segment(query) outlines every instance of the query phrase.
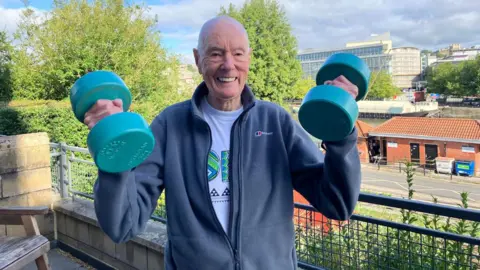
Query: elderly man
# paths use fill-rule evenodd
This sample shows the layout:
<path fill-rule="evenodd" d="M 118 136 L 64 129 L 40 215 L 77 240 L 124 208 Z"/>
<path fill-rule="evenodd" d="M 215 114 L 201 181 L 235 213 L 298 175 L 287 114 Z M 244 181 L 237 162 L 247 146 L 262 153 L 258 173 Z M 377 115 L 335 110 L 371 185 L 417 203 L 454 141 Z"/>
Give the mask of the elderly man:
<path fill-rule="evenodd" d="M 357 134 L 355 129 L 345 140 L 325 143 L 327 150 L 325 157 L 301 127 L 286 111 L 276 104 L 255 99 L 251 89 L 246 85 L 252 53 L 246 31 L 240 23 L 230 17 L 220 16 L 206 22 L 199 35 L 198 47 L 194 51 L 195 61 L 204 81 L 198 86 L 190 100 L 166 108 L 150 124 L 156 140 L 154 151 L 142 164 L 130 171 L 111 173 L 100 171 L 94 187 L 96 211 L 101 228 L 115 242 L 124 242 L 141 233 L 155 208 L 161 192 L 165 189 L 167 214 L 168 241 L 165 250 L 166 269 L 196 270 L 253 269 L 296 269 L 297 260 L 294 242 L 293 207 L 293 190 L 298 191 L 317 209 L 327 217 L 338 220 L 347 220 L 355 209 L 360 189 L 360 163 L 356 146 Z M 121 102 L 101 100 L 88 114 L 84 122 L 91 128 L 103 117 L 121 111 Z M 357 88 L 341 76 L 329 84 L 338 85 L 356 97 Z"/>

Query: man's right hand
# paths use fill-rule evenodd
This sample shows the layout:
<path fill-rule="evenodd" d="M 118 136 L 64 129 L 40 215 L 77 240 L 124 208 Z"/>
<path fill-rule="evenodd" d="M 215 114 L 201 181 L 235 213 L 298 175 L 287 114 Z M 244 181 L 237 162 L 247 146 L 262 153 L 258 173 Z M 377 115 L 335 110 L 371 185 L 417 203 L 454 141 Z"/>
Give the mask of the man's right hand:
<path fill-rule="evenodd" d="M 113 114 L 123 112 L 123 103 L 121 99 L 109 100 L 101 99 L 96 102 L 92 107 L 85 115 L 84 119 L 84 123 L 91 129 L 103 118 Z"/>

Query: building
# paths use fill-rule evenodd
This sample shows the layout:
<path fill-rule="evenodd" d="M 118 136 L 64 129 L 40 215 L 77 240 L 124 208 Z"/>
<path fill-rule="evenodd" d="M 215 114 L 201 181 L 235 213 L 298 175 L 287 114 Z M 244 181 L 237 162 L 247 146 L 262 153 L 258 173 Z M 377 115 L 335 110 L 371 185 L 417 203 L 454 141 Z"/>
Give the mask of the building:
<path fill-rule="evenodd" d="M 393 48 L 390 32 L 379 35 L 374 35 L 369 39 L 364 41 L 350 42 L 343 48 L 331 50 L 310 49 L 299 51 L 297 58 L 301 63 L 303 71 L 303 77 L 315 79 L 317 73 L 320 68 L 328 57 L 336 53 L 350 53 L 359 57 L 365 61 L 369 67 L 371 71 L 378 71 L 382 70 L 392 75 L 394 85 L 401 88 L 410 88 L 415 87 L 415 83 L 420 80 L 421 70 L 421 65 L 420 50 L 412 47 L 403 47 Z"/>
<path fill-rule="evenodd" d="M 402 88 L 410 88 L 415 87 L 416 82 L 420 81 L 422 72 L 421 65 L 420 49 L 412 47 L 398 47 L 396 48 L 392 48 L 391 52 L 392 56 L 392 79 L 395 86 Z"/>
<path fill-rule="evenodd" d="M 422 70 L 428 66 L 430 66 L 434 68 L 440 64 L 445 63 L 459 64 L 464 61 L 477 59 L 475 58 L 480 55 L 480 46 L 473 46 L 469 48 L 463 48 L 458 44 L 451 44 L 448 48 L 444 48 L 439 50 L 434 54 L 427 56 L 422 55 Z M 429 58 L 428 63 L 424 63 L 424 58 Z"/>
<path fill-rule="evenodd" d="M 391 73 L 391 56 L 389 52 L 391 49 L 391 42 L 389 32 L 380 36 L 376 36 L 370 40 L 361 42 L 347 43 L 345 47 L 331 50 L 309 49 L 299 51 L 297 58 L 301 63 L 303 72 L 303 77 L 315 79 L 318 71 L 328 57 L 336 53 L 350 53 L 359 57 L 365 61 L 369 67 L 371 71 L 385 70 L 386 72 Z"/>
<path fill-rule="evenodd" d="M 373 128 L 372 126 L 360 120 L 356 120 L 355 126 L 358 132 L 357 146 L 360 156 L 360 158 L 361 162 L 368 163 L 370 159 L 369 150 L 369 142 L 368 144 L 369 133 Z"/>
<path fill-rule="evenodd" d="M 398 163 L 406 159 L 410 161 L 428 166 L 433 166 L 435 158 L 440 157 L 446 157 L 453 158 L 458 161 L 474 161 L 474 171 L 476 175 L 480 175 L 480 120 L 470 119 L 446 118 L 404 117 L 395 117 L 376 127 L 369 132 L 370 139 L 376 141 L 380 145 L 379 154 L 390 164 Z"/>
<path fill-rule="evenodd" d="M 427 67 L 432 66 L 437 60 L 437 56 L 428 52 L 426 53 L 421 53 L 421 66 L 422 80 L 423 80 L 427 79 L 425 78 L 426 74 L 425 73 L 427 69 Z"/>
<path fill-rule="evenodd" d="M 392 48 L 392 43 L 393 45 L 389 32 L 384 33 L 379 35 L 373 33 L 369 39 L 365 41 L 351 42 L 346 43 L 346 47 L 348 48 L 355 47 L 368 46 L 372 46 L 380 44 L 385 45 L 385 51 L 389 52 Z"/>
<path fill-rule="evenodd" d="M 442 63 L 447 63 L 458 64 L 464 61 L 473 60 L 477 59 L 475 58 L 480 55 L 480 48 L 470 48 L 468 49 L 462 49 L 451 51 L 451 53 L 446 57 L 439 59 L 432 64 L 432 67 L 436 67 L 438 65 Z"/>

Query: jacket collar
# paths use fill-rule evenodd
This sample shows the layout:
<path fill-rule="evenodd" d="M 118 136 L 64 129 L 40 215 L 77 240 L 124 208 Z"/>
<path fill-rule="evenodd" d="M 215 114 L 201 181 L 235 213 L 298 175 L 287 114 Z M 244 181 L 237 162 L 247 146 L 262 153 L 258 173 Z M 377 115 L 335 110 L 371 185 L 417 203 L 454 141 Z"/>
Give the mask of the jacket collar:
<path fill-rule="evenodd" d="M 191 103 L 194 115 L 197 115 L 203 118 L 203 115 L 200 109 L 200 105 L 202 100 L 208 93 L 208 89 L 204 81 L 203 82 L 199 84 L 195 90 L 191 99 Z M 252 91 L 249 86 L 245 85 L 241 95 L 241 101 L 244 107 L 244 111 L 246 111 L 255 105 L 256 99 Z"/>

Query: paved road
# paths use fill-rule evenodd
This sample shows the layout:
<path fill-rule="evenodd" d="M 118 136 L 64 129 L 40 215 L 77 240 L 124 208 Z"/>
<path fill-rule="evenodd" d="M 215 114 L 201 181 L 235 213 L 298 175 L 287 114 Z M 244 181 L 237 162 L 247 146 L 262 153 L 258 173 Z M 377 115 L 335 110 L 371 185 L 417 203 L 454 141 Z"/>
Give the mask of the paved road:
<path fill-rule="evenodd" d="M 457 182 L 439 178 L 433 178 L 416 175 L 414 176 L 413 189 L 415 190 L 414 199 L 429 201 L 433 201 L 431 195 L 438 197 L 440 203 L 456 204 L 461 202 L 460 193 L 465 191 L 470 193 L 469 196 L 469 207 L 480 209 L 480 183 L 469 183 Z M 408 196 L 406 177 L 405 173 L 399 173 L 384 171 L 379 171 L 368 168 L 362 168 L 362 188 L 366 190 L 389 193 L 396 197 Z"/>

